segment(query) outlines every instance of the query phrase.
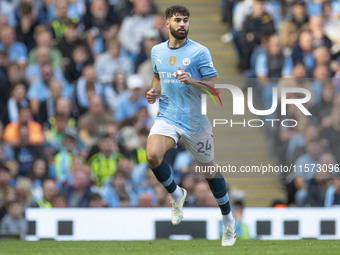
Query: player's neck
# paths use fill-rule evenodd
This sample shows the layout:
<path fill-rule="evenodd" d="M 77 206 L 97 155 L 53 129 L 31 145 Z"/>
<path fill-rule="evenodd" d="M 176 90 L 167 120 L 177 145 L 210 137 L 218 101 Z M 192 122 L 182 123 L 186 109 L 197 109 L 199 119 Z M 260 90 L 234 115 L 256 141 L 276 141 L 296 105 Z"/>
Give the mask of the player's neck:
<path fill-rule="evenodd" d="M 180 40 L 177 39 L 173 37 L 170 37 L 169 42 L 168 44 L 170 48 L 179 48 L 186 42 L 187 38 Z"/>

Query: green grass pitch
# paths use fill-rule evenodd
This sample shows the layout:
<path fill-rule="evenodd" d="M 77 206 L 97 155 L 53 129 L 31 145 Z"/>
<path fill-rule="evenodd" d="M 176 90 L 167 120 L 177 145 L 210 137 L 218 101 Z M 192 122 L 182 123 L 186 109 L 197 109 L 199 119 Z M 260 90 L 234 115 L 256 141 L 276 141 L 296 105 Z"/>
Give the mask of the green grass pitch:
<path fill-rule="evenodd" d="M 220 247 L 220 241 L 211 241 L 200 239 L 185 241 L 160 240 L 150 241 L 105 241 L 101 242 L 97 241 L 70 241 L 66 242 L 48 241 L 39 241 L 35 242 L 21 241 L 8 241 L 0 240 L 0 255 L 54 255 L 83 255 L 92 254 L 96 255 L 109 254 L 122 254 L 126 255 L 135 254 L 162 255 L 173 254 L 190 255 L 213 254 L 248 255 L 248 254 L 255 255 L 293 254 L 300 255 L 317 255 L 340 254 L 340 240 L 306 240 L 284 241 L 263 241 L 259 240 L 237 241 L 235 246 L 231 247 Z"/>

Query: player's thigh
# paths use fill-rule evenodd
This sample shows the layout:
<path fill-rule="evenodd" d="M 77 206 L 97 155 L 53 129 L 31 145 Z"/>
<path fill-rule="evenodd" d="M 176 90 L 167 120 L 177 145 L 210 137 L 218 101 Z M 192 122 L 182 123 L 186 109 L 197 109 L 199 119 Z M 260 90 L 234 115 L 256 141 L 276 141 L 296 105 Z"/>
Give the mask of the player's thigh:
<path fill-rule="evenodd" d="M 182 135 L 182 138 L 184 142 L 185 146 L 192 154 L 195 158 L 198 164 L 211 165 L 213 164 L 214 158 L 214 143 L 212 130 L 211 126 L 205 130 L 199 133 L 195 134 L 189 134 L 187 133 Z"/>
<path fill-rule="evenodd" d="M 157 134 L 153 134 L 148 138 L 146 152 L 147 150 L 147 158 L 150 160 L 163 158 L 166 151 L 174 147 L 176 144 L 173 138 L 171 137 L 166 136 Z"/>
<path fill-rule="evenodd" d="M 164 120 L 156 120 L 150 131 L 147 143 L 147 156 L 148 162 L 154 165 L 158 161 L 162 159 L 166 151 L 174 147 L 179 139 L 179 135 L 174 126 L 168 123 Z"/>

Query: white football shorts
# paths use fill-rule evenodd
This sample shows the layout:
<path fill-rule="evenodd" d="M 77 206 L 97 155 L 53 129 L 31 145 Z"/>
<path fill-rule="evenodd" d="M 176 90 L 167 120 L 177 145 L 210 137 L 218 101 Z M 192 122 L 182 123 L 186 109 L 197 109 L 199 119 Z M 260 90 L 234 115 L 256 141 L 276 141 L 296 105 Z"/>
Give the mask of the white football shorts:
<path fill-rule="evenodd" d="M 161 135 L 173 138 L 176 144 L 181 136 L 182 140 L 183 139 L 185 146 L 192 154 L 198 162 L 202 163 L 206 163 L 210 162 L 214 160 L 214 143 L 212 130 L 211 126 L 199 133 L 195 134 L 190 134 L 179 128 L 174 125 L 170 124 L 163 120 L 155 120 L 154 124 L 150 130 L 149 137 L 154 134 Z"/>

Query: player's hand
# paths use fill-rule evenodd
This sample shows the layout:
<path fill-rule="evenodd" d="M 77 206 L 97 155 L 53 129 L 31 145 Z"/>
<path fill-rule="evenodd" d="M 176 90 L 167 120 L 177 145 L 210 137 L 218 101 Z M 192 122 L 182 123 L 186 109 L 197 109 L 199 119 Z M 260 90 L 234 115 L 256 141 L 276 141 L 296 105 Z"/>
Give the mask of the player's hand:
<path fill-rule="evenodd" d="M 190 84 L 191 80 L 191 79 L 186 72 L 182 70 L 180 66 L 178 66 L 178 71 L 176 71 L 177 74 L 176 79 L 177 77 L 180 82 L 184 82 L 186 84 Z"/>
<path fill-rule="evenodd" d="M 160 95 L 159 92 L 154 89 L 150 89 L 146 94 L 146 98 L 149 103 L 151 104 L 155 103 L 157 97 Z"/>

